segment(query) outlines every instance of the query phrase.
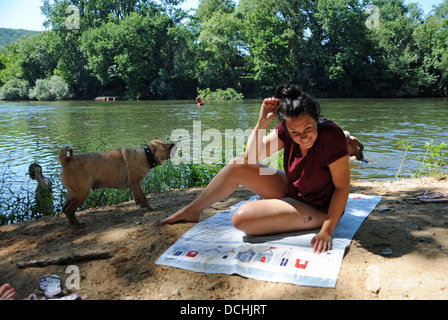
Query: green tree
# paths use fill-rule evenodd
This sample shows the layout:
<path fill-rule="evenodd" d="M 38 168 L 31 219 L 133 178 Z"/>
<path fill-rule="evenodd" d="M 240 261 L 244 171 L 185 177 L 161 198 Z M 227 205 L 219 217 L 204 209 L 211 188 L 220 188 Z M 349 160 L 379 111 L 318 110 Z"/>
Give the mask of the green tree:
<path fill-rule="evenodd" d="M 196 76 L 197 66 L 199 65 L 198 44 L 195 37 L 196 31 L 190 21 L 183 23 L 170 23 L 167 32 L 165 39 L 161 49 L 161 59 L 163 63 L 159 65 L 158 77 L 151 82 L 151 90 L 157 98 L 194 98 L 196 94 L 196 88 L 198 85 L 198 79 Z"/>
<path fill-rule="evenodd" d="M 79 27 L 82 30 L 98 27 L 110 21 L 120 20 L 128 16 L 133 12 L 146 10 L 148 6 L 153 8 L 155 5 L 153 1 L 135 0 L 104 0 L 100 1 L 94 0 L 43 0 L 43 4 L 41 7 L 41 12 L 47 19 L 44 23 L 45 26 L 51 28 L 53 30 L 67 29 L 67 18 L 74 12 L 67 13 L 67 8 L 72 5 L 76 7 L 79 11 L 80 20 Z"/>
<path fill-rule="evenodd" d="M 13 76 L 22 79 L 25 79 L 32 87 L 37 79 L 46 78 L 52 75 L 57 63 L 57 58 L 49 52 L 48 48 L 51 40 L 50 39 L 49 33 L 43 32 L 31 37 L 23 37 L 9 46 L 8 54 L 8 58 L 12 61 L 15 68 Z"/>
<path fill-rule="evenodd" d="M 201 22 L 201 31 L 199 35 L 199 43 L 197 52 L 199 63 L 197 67 L 197 77 L 200 87 L 216 89 L 219 88 L 235 87 L 239 89 L 239 79 L 243 62 L 241 49 L 242 45 L 239 35 L 239 30 L 241 26 L 241 21 L 234 13 L 234 7 L 230 1 L 204 0 L 199 4 L 198 15 Z"/>
<path fill-rule="evenodd" d="M 438 6 L 426 17 L 417 5 L 398 0 L 240 0 L 237 7 L 234 0 L 201 0 L 197 11 L 190 15 L 176 7 L 183 0 L 44 0 L 41 9 L 46 18 L 45 25 L 48 30 L 28 38 L 24 37 L 0 50 L 0 85 L 5 86 L 9 80 L 17 79 L 6 86 L 12 97 L 15 84 L 23 88 L 21 80 L 33 87 L 38 79 L 49 79 L 55 75 L 61 77 L 77 98 L 88 98 L 109 91 L 134 99 L 187 98 L 194 96 L 197 87 L 204 89 L 234 88 L 246 97 L 269 95 L 280 82 L 295 82 L 301 84 L 305 90 L 319 97 L 407 97 L 448 95 L 448 0 Z M 373 4 L 378 7 L 380 19 L 378 28 L 368 28 L 366 8 Z M 79 16 L 79 24 L 73 29 L 67 22 L 72 15 Z M 66 10 L 71 4 L 78 8 L 73 12 Z"/>
<path fill-rule="evenodd" d="M 11 59 L 10 54 L 9 56 L 6 52 L 4 53 L 0 53 L 0 87 L 6 83 L 9 79 L 13 78 L 14 72 L 15 74 L 15 69 L 13 65 L 13 61 Z"/>
<path fill-rule="evenodd" d="M 260 0 L 255 1 L 241 0 L 239 9 L 244 16 L 245 37 L 250 55 L 246 58 L 254 79 L 258 82 L 262 90 L 271 91 L 278 84 L 282 82 L 298 82 L 307 90 L 323 96 L 351 96 L 363 93 L 369 80 L 366 76 L 370 74 L 373 62 L 370 57 L 372 46 L 367 37 L 368 30 L 365 25 L 366 16 L 364 3 L 353 0 L 288 1 Z"/>
<path fill-rule="evenodd" d="M 385 97 L 406 97 L 419 96 L 422 92 L 423 88 L 431 86 L 434 80 L 433 76 L 427 73 L 422 66 L 422 61 L 419 60 L 417 43 L 415 42 L 414 31 L 418 26 L 424 22 L 423 17 L 423 11 L 414 4 L 406 5 L 403 0 L 380 0 L 375 3 L 380 9 L 380 29 L 373 29 L 373 35 L 372 40 L 377 42 L 376 45 L 380 53 L 377 58 L 376 63 L 380 66 L 381 74 L 376 81 L 379 85 L 377 95 Z"/>
<path fill-rule="evenodd" d="M 241 0 L 239 4 L 239 10 L 242 17 L 244 29 L 242 30 L 248 53 L 246 57 L 246 67 L 248 72 L 256 82 L 261 91 L 258 93 L 263 95 L 266 92 L 270 92 L 279 82 L 288 82 L 293 79 L 294 71 L 294 61 L 291 52 L 295 51 L 292 47 L 292 42 L 301 31 L 292 29 L 288 24 L 285 18 L 279 11 L 279 7 L 287 1 L 265 0 L 259 0 L 255 1 L 245 0 Z"/>
<path fill-rule="evenodd" d="M 82 35 L 85 31 L 93 29 L 98 26 L 109 21 L 116 21 L 125 16 L 129 15 L 135 8 L 136 4 L 136 0 L 122 1 L 105 1 L 75 0 L 73 1 L 61 0 L 52 1 L 44 0 L 41 9 L 42 12 L 47 18 L 44 24 L 51 29 L 50 33 L 52 38 L 51 45 L 49 49 L 52 55 L 57 56 L 57 64 L 53 74 L 61 76 L 70 86 L 76 97 L 81 98 L 91 98 L 97 94 L 100 89 L 100 82 L 91 72 L 86 66 L 89 65 L 85 55 L 81 50 L 82 46 Z M 67 27 L 67 20 L 71 12 L 67 13 L 67 8 L 71 5 L 78 7 L 79 21 L 79 25 L 73 28 Z"/>
<path fill-rule="evenodd" d="M 159 66 L 163 64 L 161 57 L 161 51 L 166 35 L 166 29 L 169 18 L 157 12 L 150 16 L 144 16 L 135 12 L 117 22 L 110 21 L 99 27 L 90 29 L 83 34 L 81 48 L 85 55 L 88 62 L 88 67 L 104 86 L 113 83 L 121 83 L 126 86 L 126 93 L 129 98 L 138 99 L 151 98 L 154 94 L 150 84 L 159 76 Z"/>
<path fill-rule="evenodd" d="M 322 0 L 317 3 L 315 15 L 316 22 L 320 26 L 314 29 L 318 30 L 319 34 L 312 34 L 312 37 L 318 37 L 309 41 L 315 46 L 319 40 L 321 44 L 319 58 L 321 67 L 322 66 L 320 83 L 316 83 L 319 92 L 325 92 L 332 97 L 347 97 L 361 95 L 366 95 L 366 89 L 372 79 L 368 77 L 370 73 L 372 65 L 372 47 L 367 36 L 368 29 L 365 24 L 366 18 L 365 9 L 365 5 L 359 1 L 351 0 Z"/>
<path fill-rule="evenodd" d="M 184 12 L 174 7 L 182 0 L 164 0 L 160 2 L 140 0 L 107 0 L 103 1 L 83 0 L 68 1 L 64 0 L 49 1 L 45 0 L 41 10 L 47 18 L 46 23 L 54 37 L 51 50 L 58 56 L 58 63 L 54 73 L 63 77 L 71 86 L 77 96 L 92 96 L 89 90 L 102 91 L 113 91 L 118 94 L 125 94 L 130 98 L 142 98 L 173 97 L 173 92 L 183 94 L 183 86 L 179 81 L 191 82 L 190 61 L 194 60 L 191 53 L 192 40 L 188 37 L 190 33 L 180 23 L 186 16 Z M 66 10 L 69 5 L 76 5 L 80 17 L 79 29 L 68 29 L 66 23 L 68 15 Z M 196 83 L 192 83 L 192 90 L 196 87 Z M 188 61 L 184 62 L 185 57 Z"/>
<path fill-rule="evenodd" d="M 448 0 L 445 0 L 443 3 L 435 7 L 426 18 L 424 23 L 418 25 L 414 31 L 415 40 L 418 47 L 418 55 L 424 74 L 434 77 L 434 85 L 426 86 L 426 94 L 430 96 L 448 96 L 448 13 Z"/>

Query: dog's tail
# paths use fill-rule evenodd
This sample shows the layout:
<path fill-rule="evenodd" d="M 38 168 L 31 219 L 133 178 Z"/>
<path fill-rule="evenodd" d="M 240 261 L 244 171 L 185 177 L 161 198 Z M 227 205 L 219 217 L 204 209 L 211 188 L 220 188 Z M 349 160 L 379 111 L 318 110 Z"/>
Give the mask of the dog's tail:
<path fill-rule="evenodd" d="M 73 147 L 69 145 L 66 145 L 61 148 L 59 152 L 59 158 L 60 162 L 62 165 L 63 166 L 72 158 L 74 151 Z"/>

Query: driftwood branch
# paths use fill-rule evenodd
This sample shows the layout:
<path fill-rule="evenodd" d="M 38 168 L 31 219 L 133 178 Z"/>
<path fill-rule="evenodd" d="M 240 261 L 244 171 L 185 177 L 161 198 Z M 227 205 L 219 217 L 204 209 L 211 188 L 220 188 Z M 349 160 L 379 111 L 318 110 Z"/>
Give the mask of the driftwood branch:
<path fill-rule="evenodd" d="M 82 254 L 78 254 L 62 257 L 40 260 L 33 260 L 17 262 L 16 266 L 21 269 L 31 267 L 44 267 L 48 265 L 59 265 L 72 264 L 80 262 L 92 260 L 107 259 L 111 258 L 113 256 L 110 252 L 104 251 L 106 252 L 94 252 Z"/>

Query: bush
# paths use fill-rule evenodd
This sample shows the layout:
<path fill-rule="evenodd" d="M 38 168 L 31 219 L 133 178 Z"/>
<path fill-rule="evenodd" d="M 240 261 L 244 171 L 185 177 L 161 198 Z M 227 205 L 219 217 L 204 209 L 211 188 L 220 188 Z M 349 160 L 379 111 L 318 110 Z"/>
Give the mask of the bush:
<path fill-rule="evenodd" d="M 6 82 L 0 89 L 0 100 L 23 100 L 28 99 L 28 92 L 29 86 L 27 81 L 16 78 L 13 78 Z"/>
<path fill-rule="evenodd" d="M 447 175 L 448 173 L 446 166 L 448 162 L 448 150 L 446 150 L 448 143 L 442 142 L 438 145 L 434 144 L 432 139 L 430 143 L 425 143 L 425 152 L 424 156 L 418 155 L 414 158 L 420 163 L 418 168 L 410 170 L 412 177 L 416 178 L 426 176 L 443 177 Z M 399 150 L 404 148 L 405 152 L 398 171 L 396 175 L 397 178 L 405 176 L 401 174 L 400 175 L 402 167 L 407 155 L 407 152 L 413 148 L 413 144 L 406 139 L 401 139 L 401 141 L 397 142 Z"/>
<path fill-rule="evenodd" d="M 209 88 L 202 90 L 198 88 L 197 87 L 198 95 L 202 97 L 202 99 L 209 100 L 240 100 L 244 98 L 243 94 L 242 93 L 238 93 L 235 89 L 231 88 L 227 88 L 226 90 L 221 89 L 217 89 L 217 90 L 212 92 Z"/>
<path fill-rule="evenodd" d="M 37 80 L 34 88 L 30 89 L 29 94 L 29 99 L 46 100 L 65 100 L 71 98 L 70 90 L 68 85 L 62 77 L 55 75 L 48 79 L 39 79 Z"/>

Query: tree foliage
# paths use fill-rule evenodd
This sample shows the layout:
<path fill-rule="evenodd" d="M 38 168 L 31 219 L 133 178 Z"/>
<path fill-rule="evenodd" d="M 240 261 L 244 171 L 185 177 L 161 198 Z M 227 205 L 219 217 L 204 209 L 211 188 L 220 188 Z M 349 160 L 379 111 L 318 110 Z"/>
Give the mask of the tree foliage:
<path fill-rule="evenodd" d="M 260 97 L 270 94 L 279 83 L 294 82 L 301 84 L 304 89 L 318 97 L 399 97 L 448 96 L 448 0 L 437 6 L 426 17 L 416 4 L 407 4 L 402 0 L 256 0 L 240 0 L 237 5 L 233 0 L 200 0 L 198 9 L 186 13 L 177 7 L 183 0 L 53 0 L 44 0 L 41 9 L 46 18 L 45 25 L 48 30 L 29 37 L 22 37 L 0 52 L 0 86 L 5 86 L 11 79 L 21 79 L 10 82 L 7 88 L 10 93 L 13 85 L 27 83 L 32 89 L 39 80 L 58 76 L 67 84 L 75 98 L 89 98 L 111 92 L 132 99 L 165 99 L 194 97 L 199 89 L 233 88 L 247 97 Z M 375 4 L 379 14 L 378 24 L 373 27 L 365 23 L 370 14 L 366 9 Z M 67 24 L 68 18 L 76 13 L 80 24 L 74 28 Z M 76 6 L 77 12 L 66 10 L 71 5 Z"/>

